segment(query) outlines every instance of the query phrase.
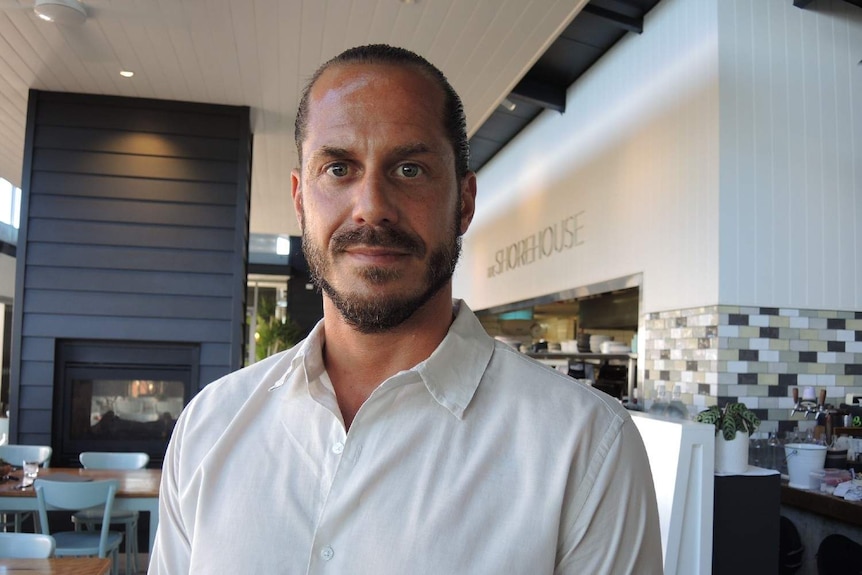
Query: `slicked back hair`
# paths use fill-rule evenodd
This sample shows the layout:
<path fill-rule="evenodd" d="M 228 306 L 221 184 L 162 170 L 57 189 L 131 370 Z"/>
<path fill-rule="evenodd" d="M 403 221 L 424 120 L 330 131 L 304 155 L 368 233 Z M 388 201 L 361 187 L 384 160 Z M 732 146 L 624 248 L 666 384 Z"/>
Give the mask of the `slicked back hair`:
<path fill-rule="evenodd" d="M 469 172 L 469 145 L 466 133 L 466 120 L 462 101 L 441 71 L 421 56 L 407 49 L 381 44 L 373 44 L 348 49 L 320 66 L 303 90 L 295 121 L 295 139 L 300 165 L 302 161 L 302 145 L 306 137 L 309 107 L 310 94 L 315 83 L 325 71 L 332 67 L 354 63 L 371 64 L 385 64 L 415 68 L 431 79 L 442 90 L 444 97 L 442 125 L 454 151 L 456 175 L 460 181 Z"/>

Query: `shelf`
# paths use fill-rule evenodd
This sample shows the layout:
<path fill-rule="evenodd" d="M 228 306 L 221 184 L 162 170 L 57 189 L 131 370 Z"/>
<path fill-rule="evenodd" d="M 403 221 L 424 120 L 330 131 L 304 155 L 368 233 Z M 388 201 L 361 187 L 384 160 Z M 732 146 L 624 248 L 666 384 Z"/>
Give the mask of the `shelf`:
<path fill-rule="evenodd" d="M 613 353 L 606 353 L 562 352 L 527 352 L 526 355 L 538 359 L 567 359 L 584 360 L 588 359 L 603 360 L 623 360 L 625 361 L 637 359 L 637 353 L 621 353 L 617 354 Z"/>

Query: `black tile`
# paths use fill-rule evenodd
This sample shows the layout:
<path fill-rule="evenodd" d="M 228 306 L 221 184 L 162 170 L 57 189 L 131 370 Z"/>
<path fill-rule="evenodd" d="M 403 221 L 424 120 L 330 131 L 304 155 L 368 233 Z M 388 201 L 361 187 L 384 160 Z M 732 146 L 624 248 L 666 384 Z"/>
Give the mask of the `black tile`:
<path fill-rule="evenodd" d="M 779 339 L 779 327 L 760 327 L 760 337 L 764 338 Z"/>
<path fill-rule="evenodd" d="M 660 359 L 665 360 L 670 359 L 670 350 L 664 349 L 666 350 L 660 350 Z"/>
<path fill-rule="evenodd" d="M 716 326 L 707 326 L 706 329 L 706 337 L 711 338 L 717 337 L 718 333 L 718 327 Z"/>
<path fill-rule="evenodd" d="M 799 354 L 799 361 L 809 363 L 817 363 L 817 352 L 809 351 L 800 351 Z"/>
<path fill-rule="evenodd" d="M 698 349 L 710 349 L 711 345 L 711 341 L 710 338 L 709 338 L 703 337 L 705 338 L 698 338 Z"/>
<path fill-rule="evenodd" d="M 698 394 L 703 395 L 709 395 L 710 393 L 710 385 L 708 384 L 698 384 Z"/>
<path fill-rule="evenodd" d="M 779 308 L 764 307 L 760 308 L 760 315 L 765 315 L 778 316 L 779 314 Z"/>
<path fill-rule="evenodd" d="M 827 341 L 827 351 L 834 352 L 845 352 L 846 347 L 845 346 L 845 342 L 841 341 Z"/>
<path fill-rule="evenodd" d="M 837 329 L 842 330 L 846 328 L 846 320 L 842 318 L 827 318 L 827 329 Z"/>
<path fill-rule="evenodd" d="M 854 318 L 857 319 L 862 319 L 862 311 L 857 311 L 856 313 L 855 311 Z"/>
<path fill-rule="evenodd" d="M 768 386 L 768 397 L 785 397 L 789 395 L 788 393 L 787 386 L 779 384 L 780 385 L 774 385 Z"/>
<path fill-rule="evenodd" d="M 798 374 L 779 374 L 779 386 L 796 386 L 798 381 Z"/>
<path fill-rule="evenodd" d="M 845 364 L 845 375 L 862 375 L 862 364 Z"/>
<path fill-rule="evenodd" d="M 675 318 L 675 323 L 676 327 L 687 327 L 687 317 L 679 317 Z"/>
<path fill-rule="evenodd" d="M 749 316 L 741 314 L 729 314 L 729 325 L 749 325 Z"/>
<path fill-rule="evenodd" d="M 669 381 L 670 379 L 669 371 L 667 370 L 663 370 L 659 372 L 659 378 L 657 379 L 664 381 Z"/>
<path fill-rule="evenodd" d="M 735 403 L 739 400 L 738 396 L 721 396 L 717 398 L 717 405 L 722 408 L 729 403 Z"/>
<path fill-rule="evenodd" d="M 686 371 L 698 371 L 698 361 L 688 360 L 686 362 Z"/>
<path fill-rule="evenodd" d="M 738 357 L 740 361 L 759 361 L 759 350 L 739 350 L 739 354 Z"/>
<path fill-rule="evenodd" d="M 758 375 L 755 373 L 740 373 L 737 377 L 737 385 L 757 385 L 758 381 Z"/>
<path fill-rule="evenodd" d="M 769 417 L 768 409 L 760 408 L 755 408 L 750 410 L 762 421 L 767 420 Z"/>
<path fill-rule="evenodd" d="M 858 330 L 856 331 L 855 332 L 855 341 L 860 342 L 858 341 L 862 341 L 862 330 Z"/>
<path fill-rule="evenodd" d="M 794 420 L 778 420 L 778 431 L 779 437 L 783 438 L 787 436 L 787 434 L 793 432 L 797 425 L 798 425 L 798 421 Z"/>

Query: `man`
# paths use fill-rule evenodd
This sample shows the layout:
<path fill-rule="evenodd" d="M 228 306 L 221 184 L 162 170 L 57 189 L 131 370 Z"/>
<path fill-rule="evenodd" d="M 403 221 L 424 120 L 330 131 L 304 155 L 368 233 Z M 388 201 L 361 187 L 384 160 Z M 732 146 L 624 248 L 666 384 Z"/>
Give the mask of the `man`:
<path fill-rule="evenodd" d="M 464 574 L 661 573 L 661 552 L 657 512 L 649 466 L 639 434 L 618 402 L 535 362 L 489 337 L 464 302 L 452 300 L 451 278 L 474 210 L 477 178 L 469 172 L 465 122 L 460 101 L 438 69 L 406 50 L 377 45 L 352 49 L 323 65 L 304 92 L 295 127 L 301 167 L 292 174 L 292 194 L 309 266 L 324 295 L 324 318 L 301 344 L 211 384 L 186 408 L 175 430 L 164 464 L 159 530 L 149 572 L 153 574 L 208 573 Z"/>

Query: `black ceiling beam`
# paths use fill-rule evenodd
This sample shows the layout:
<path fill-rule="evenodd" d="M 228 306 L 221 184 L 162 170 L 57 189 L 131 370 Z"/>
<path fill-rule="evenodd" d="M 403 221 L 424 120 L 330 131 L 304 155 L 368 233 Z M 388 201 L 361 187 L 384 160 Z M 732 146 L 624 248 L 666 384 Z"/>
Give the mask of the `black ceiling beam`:
<path fill-rule="evenodd" d="M 566 104 L 566 89 L 533 79 L 524 77 L 515 87 L 510 95 L 514 97 L 557 112 L 564 113 Z"/>
<path fill-rule="evenodd" d="M 643 17 L 631 17 L 612 10 L 593 5 L 589 3 L 583 7 L 583 12 L 589 13 L 597 17 L 601 18 L 614 25 L 622 29 L 639 34 L 643 32 Z"/>
<path fill-rule="evenodd" d="M 815 0 L 793 0 L 793 4 L 795 7 L 804 9 Z M 862 8 L 862 0 L 846 0 L 844 1 L 850 4 Z"/>

